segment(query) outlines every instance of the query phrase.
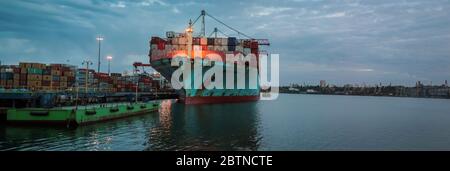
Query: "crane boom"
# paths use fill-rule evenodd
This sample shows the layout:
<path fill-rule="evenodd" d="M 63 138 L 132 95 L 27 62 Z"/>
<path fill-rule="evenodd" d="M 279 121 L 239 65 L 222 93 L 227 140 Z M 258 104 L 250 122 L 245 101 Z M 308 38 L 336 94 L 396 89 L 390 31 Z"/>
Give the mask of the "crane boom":
<path fill-rule="evenodd" d="M 202 31 L 201 35 L 204 36 L 206 36 L 205 29 L 205 24 L 204 17 L 207 16 L 231 30 L 235 32 L 239 35 L 241 35 L 249 39 L 255 40 L 257 41 L 259 45 L 263 45 L 270 46 L 270 43 L 268 39 L 257 39 L 253 38 L 242 32 L 230 26 L 213 16 L 208 13 L 204 10 L 202 10 L 200 15 L 196 18 L 192 24 L 193 25 L 200 19 L 202 19 Z M 220 31 L 216 28 L 215 28 L 213 33 L 215 32 L 217 35 L 217 31 L 218 31 L 224 35 L 228 36 L 227 35 L 221 31 Z"/>

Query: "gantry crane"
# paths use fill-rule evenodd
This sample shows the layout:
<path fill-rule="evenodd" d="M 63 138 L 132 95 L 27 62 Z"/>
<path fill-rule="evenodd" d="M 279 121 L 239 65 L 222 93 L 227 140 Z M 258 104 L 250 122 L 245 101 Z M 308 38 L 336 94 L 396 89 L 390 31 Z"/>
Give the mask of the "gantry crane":
<path fill-rule="evenodd" d="M 142 67 L 142 72 L 145 73 L 144 67 L 151 67 L 151 64 L 145 64 L 141 62 L 134 62 L 133 64 L 134 68 L 134 72 L 137 74 L 140 70 L 139 71 L 138 67 Z"/>

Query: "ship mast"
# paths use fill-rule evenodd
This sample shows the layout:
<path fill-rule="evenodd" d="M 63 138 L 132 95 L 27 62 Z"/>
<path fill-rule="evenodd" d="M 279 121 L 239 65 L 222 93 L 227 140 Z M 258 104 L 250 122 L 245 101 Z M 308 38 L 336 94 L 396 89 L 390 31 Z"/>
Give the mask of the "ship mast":
<path fill-rule="evenodd" d="M 199 19 L 201 19 L 201 31 L 200 36 L 205 37 L 206 37 L 205 27 L 206 29 L 205 22 L 205 16 L 207 16 L 212 19 L 229 29 L 235 32 L 239 35 L 251 40 L 257 41 L 259 45 L 271 46 L 270 45 L 270 43 L 268 39 L 256 39 L 251 37 L 235 28 L 228 25 L 217 18 L 211 15 L 204 10 L 202 10 L 200 15 L 193 21 L 195 22 L 190 22 L 189 26 L 191 29 L 193 25 L 196 24 Z M 215 33 L 215 37 L 217 38 L 217 33 L 219 32 L 223 34 L 228 37 L 227 35 L 226 35 L 221 31 L 216 28 L 214 28 L 214 30 L 211 34 L 210 36 Z"/>
<path fill-rule="evenodd" d="M 186 30 L 187 45 L 188 55 L 189 58 L 192 58 L 192 52 L 193 36 L 192 38 L 193 31 L 193 27 L 192 20 L 190 20 L 189 25 L 189 26 Z"/>

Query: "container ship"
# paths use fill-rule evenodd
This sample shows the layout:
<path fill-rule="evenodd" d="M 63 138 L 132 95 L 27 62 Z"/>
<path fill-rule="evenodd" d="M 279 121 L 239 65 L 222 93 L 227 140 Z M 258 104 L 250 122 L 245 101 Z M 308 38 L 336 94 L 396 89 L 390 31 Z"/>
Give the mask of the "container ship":
<path fill-rule="evenodd" d="M 198 18 L 194 22 L 190 21 L 188 28 L 182 33 L 177 33 L 172 31 L 166 32 L 166 38 L 156 37 L 152 37 L 150 41 L 150 49 L 149 54 L 151 66 L 168 80 L 171 80 L 172 75 L 178 68 L 171 65 L 173 57 L 178 57 L 178 54 L 188 54 L 188 56 L 184 56 L 192 61 L 199 56 L 202 60 L 207 56 L 212 54 L 219 55 L 222 59 L 223 63 L 215 63 L 214 65 L 221 65 L 225 68 L 227 64 L 225 61 L 226 54 L 241 54 L 245 56 L 251 53 L 255 55 L 259 64 L 259 56 L 263 53 L 268 53 L 259 46 L 268 46 L 270 42 L 266 39 L 254 39 L 228 25 L 207 13 L 203 10 Z M 242 74 L 237 69 L 233 72 L 235 80 L 233 89 L 226 88 L 220 89 L 214 89 L 196 88 L 183 88 L 176 91 L 179 97 L 179 101 L 186 104 L 230 103 L 237 102 L 257 101 L 260 97 L 259 74 L 259 65 L 249 65 L 248 63 L 244 65 L 246 73 L 251 69 L 256 69 L 257 73 L 257 84 L 256 88 L 250 88 L 248 75 L 245 73 L 245 88 L 238 88 L 236 79 L 238 74 Z M 205 16 L 208 16 L 229 29 L 236 32 L 239 37 L 246 37 L 243 39 L 228 36 L 217 28 L 207 37 L 205 30 Z M 211 66 L 202 66 L 202 76 L 184 75 L 182 79 L 191 83 L 195 81 L 194 79 L 199 79 L 203 80 L 203 75 Z M 194 35 L 193 25 L 199 21 L 202 23 L 200 34 Z M 226 74 L 224 71 L 223 78 L 226 79 Z M 218 34 L 226 35 L 219 38 Z M 197 55 L 194 58 L 193 54 Z"/>

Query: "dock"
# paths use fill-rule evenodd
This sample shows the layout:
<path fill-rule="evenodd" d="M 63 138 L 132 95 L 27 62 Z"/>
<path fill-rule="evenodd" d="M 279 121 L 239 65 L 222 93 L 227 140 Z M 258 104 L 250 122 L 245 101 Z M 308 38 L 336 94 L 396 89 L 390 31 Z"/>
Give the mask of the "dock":
<path fill-rule="evenodd" d="M 153 102 L 123 103 L 101 104 L 82 106 L 59 107 L 53 108 L 26 108 L 20 109 L 16 108 L 6 109 L 6 122 L 13 124 L 42 125 L 58 125 L 72 127 L 116 119 L 154 112 L 159 109 L 159 101 L 151 101 Z"/>

